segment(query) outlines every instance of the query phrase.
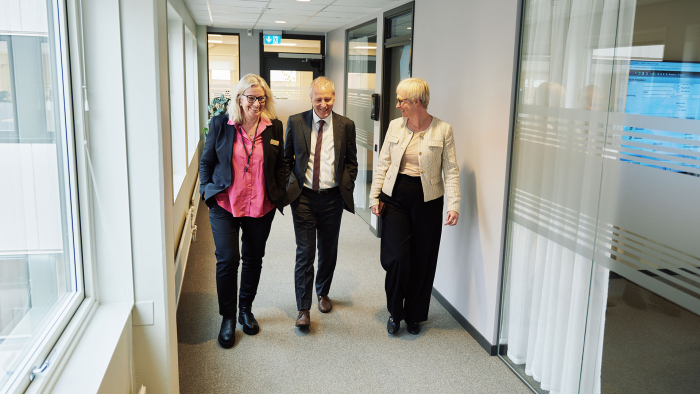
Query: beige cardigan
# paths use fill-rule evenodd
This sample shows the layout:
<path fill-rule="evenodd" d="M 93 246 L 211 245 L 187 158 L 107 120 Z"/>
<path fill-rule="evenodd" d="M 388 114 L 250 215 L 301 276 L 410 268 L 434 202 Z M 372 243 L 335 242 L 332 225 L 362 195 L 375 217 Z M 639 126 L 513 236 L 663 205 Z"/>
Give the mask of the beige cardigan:
<path fill-rule="evenodd" d="M 421 180 L 425 202 L 433 200 L 446 194 L 446 210 L 459 213 L 460 203 L 460 190 L 459 169 L 457 164 L 453 131 L 450 125 L 433 116 L 430 126 L 420 134 L 420 145 L 419 164 L 421 175 Z M 377 205 L 380 191 L 383 191 L 386 195 L 391 196 L 402 158 L 412 136 L 412 132 L 406 128 L 407 118 L 397 118 L 390 123 L 374 174 L 370 195 L 370 206 Z"/>

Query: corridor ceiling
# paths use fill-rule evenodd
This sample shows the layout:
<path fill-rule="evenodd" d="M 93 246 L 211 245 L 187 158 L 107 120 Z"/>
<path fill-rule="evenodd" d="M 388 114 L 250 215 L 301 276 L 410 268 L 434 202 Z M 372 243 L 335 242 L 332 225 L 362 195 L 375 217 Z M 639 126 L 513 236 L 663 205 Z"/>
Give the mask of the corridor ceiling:
<path fill-rule="evenodd" d="M 282 30 L 286 32 L 327 32 L 343 26 L 357 19 L 381 10 L 386 7 L 394 4 L 401 5 L 406 0 L 312 0 L 308 1 L 294 0 L 184 0 L 196 24 L 217 27 L 253 29 Z"/>

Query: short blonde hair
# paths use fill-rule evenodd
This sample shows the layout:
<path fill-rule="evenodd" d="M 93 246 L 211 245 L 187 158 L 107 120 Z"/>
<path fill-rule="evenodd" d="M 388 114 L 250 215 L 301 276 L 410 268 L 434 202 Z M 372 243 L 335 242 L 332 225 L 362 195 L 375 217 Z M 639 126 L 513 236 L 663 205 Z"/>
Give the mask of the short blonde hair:
<path fill-rule="evenodd" d="M 239 124 L 242 124 L 243 120 L 243 114 L 239 101 L 241 97 L 248 88 L 257 86 L 262 88 L 264 90 L 266 99 L 262 113 L 262 117 L 271 120 L 277 118 L 273 95 L 268 85 L 263 78 L 258 75 L 252 74 L 247 74 L 240 79 L 231 92 L 231 99 L 229 103 L 227 111 L 230 119 Z"/>
<path fill-rule="evenodd" d="M 332 91 L 333 95 L 335 95 L 334 84 L 331 80 L 326 77 L 322 76 L 313 80 L 310 85 L 310 96 L 314 97 L 313 96 L 313 91 L 315 87 L 320 90 L 324 90 L 329 89 Z"/>
<path fill-rule="evenodd" d="M 430 97 L 429 85 L 425 80 L 417 78 L 408 78 L 401 81 L 396 88 L 396 94 L 400 96 L 404 99 L 409 99 L 413 101 L 420 100 L 422 107 L 426 109 L 428 108 Z"/>

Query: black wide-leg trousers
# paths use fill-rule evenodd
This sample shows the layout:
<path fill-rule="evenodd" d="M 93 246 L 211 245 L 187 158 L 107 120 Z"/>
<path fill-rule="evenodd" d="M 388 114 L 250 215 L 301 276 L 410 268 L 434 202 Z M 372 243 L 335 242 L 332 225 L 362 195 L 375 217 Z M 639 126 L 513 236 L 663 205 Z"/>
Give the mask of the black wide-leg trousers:
<path fill-rule="evenodd" d="M 296 240 L 295 291 L 298 310 L 311 308 L 313 292 L 314 274 L 314 263 L 317 245 L 318 247 L 318 266 L 315 284 L 317 296 L 326 296 L 329 292 L 337 260 L 339 233 L 343 209 L 342 197 L 338 187 L 336 187 L 324 193 L 317 193 L 307 188 L 303 188 L 300 196 L 291 204 Z"/>
<path fill-rule="evenodd" d="M 425 202 L 420 178 L 398 174 L 391 197 L 383 193 L 379 196 L 385 205 L 382 217 L 381 246 L 380 258 L 382 266 L 386 270 L 385 287 L 388 311 L 396 322 L 403 320 L 409 323 L 417 323 L 427 320 L 430 301 L 437 263 L 442 226 L 443 197 Z"/>
<path fill-rule="evenodd" d="M 215 203 L 209 210 L 210 222 L 216 249 L 215 254 L 217 259 L 216 272 L 217 291 L 219 306 L 219 313 L 226 318 L 235 318 L 237 310 L 237 302 L 236 298 L 239 262 L 242 258 L 242 264 L 239 299 L 241 307 L 252 306 L 257 290 L 260 278 L 265 248 L 275 213 L 275 208 L 261 218 L 243 217 L 235 217 L 229 212 Z M 239 253 L 239 234 L 241 230 L 241 253 Z"/>

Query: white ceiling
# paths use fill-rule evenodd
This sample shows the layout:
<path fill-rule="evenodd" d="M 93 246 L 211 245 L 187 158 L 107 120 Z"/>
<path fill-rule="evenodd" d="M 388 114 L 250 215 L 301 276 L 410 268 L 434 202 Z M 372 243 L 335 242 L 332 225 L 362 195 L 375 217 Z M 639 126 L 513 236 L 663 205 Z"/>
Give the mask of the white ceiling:
<path fill-rule="evenodd" d="M 266 29 L 302 32 L 327 32 L 343 26 L 357 19 L 381 10 L 389 5 L 405 3 L 406 0 L 313 0 L 309 1 L 287 0 L 184 0 L 196 24 L 217 27 Z M 277 21 L 287 21 L 283 24 L 275 23 Z"/>

